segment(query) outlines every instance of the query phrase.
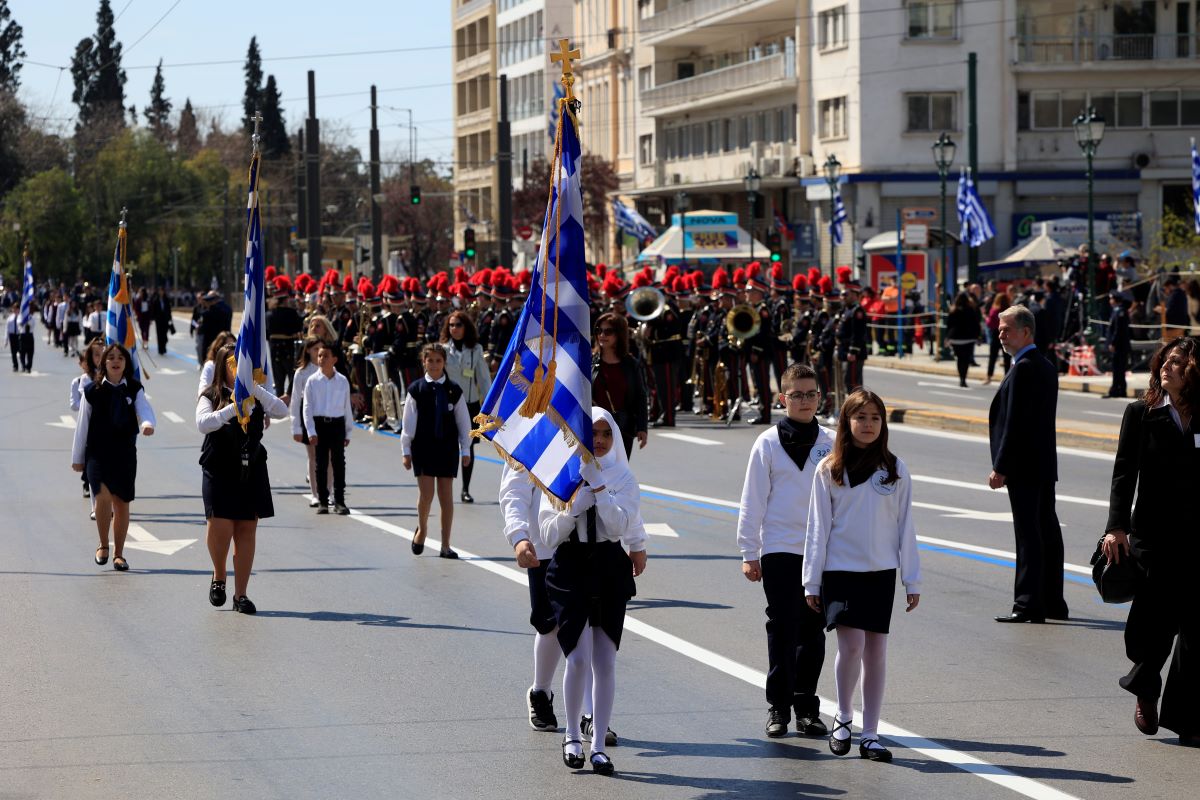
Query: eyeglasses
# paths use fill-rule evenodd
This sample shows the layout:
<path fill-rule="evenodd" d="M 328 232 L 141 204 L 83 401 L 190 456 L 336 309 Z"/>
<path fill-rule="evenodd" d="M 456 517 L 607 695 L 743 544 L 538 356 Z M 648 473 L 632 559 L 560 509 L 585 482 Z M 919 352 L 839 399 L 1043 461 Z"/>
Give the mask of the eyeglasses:
<path fill-rule="evenodd" d="M 796 402 L 805 401 L 814 401 L 819 398 L 821 393 L 816 390 L 805 392 L 794 392 L 783 395 L 788 399 Z"/>
<path fill-rule="evenodd" d="M 456 322 L 449 322 L 447 327 L 454 328 L 459 328 L 464 327 L 463 322 L 454 321 Z"/>
<path fill-rule="evenodd" d="M 597 328 L 597 335 L 615 335 L 616 332 L 614 328 Z"/>

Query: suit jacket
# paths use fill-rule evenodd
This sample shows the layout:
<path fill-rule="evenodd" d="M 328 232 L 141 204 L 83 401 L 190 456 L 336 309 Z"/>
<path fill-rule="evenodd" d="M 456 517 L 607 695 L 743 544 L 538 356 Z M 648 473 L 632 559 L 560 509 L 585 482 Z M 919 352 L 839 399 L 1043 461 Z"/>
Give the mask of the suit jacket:
<path fill-rule="evenodd" d="M 1036 348 L 1027 352 L 1015 362 L 1003 381 L 992 402 L 989 413 L 989 433 L 993 470 L 1005 476 L 1009 484 L 1023 483 L 1027 484 L 1057 480 L 1056 415 L 1058 376 L 1055 368 Z"/>

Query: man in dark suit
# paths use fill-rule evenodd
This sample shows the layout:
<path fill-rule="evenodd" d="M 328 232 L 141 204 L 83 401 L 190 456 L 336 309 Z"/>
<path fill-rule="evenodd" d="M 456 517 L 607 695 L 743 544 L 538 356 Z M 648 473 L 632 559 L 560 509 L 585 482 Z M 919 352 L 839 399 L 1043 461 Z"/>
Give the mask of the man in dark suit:
<path fill-rule="evenodd" d="M 1057 480 L 1056 428 L 1057 371 L 1035 346 L 1035 318 L 1025 306 L 1015 305 L 1000 314 L 999 335 L 1003 348 L 1013 359 L 1012 366 L 994 397 L 988 416 L 992 462 L 989 484 L 992 490 L 1007 486 L 1014 522 L 1016 545 L 1015 598 L 1012 613 L 995 617 L 999 623 L 1043 622 L 1047 619 L 1067 619 L 1068 611 L 1063 594 L 1064 548 L 1060 525 L 1055 510 L 1055 484 Z"/>

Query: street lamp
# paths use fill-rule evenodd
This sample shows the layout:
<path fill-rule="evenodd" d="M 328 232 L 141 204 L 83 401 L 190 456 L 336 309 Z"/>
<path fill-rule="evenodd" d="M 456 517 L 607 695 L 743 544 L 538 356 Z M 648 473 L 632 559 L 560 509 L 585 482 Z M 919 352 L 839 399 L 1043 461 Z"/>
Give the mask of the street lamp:
<path fill-rule="evenodd" d="M 944 130 L 935 143 L 931 146 L 934 162 L 937 168 L 940 181 L 941 258 L 942 268 L 941 282 L 943 289 L 932 299 L 936 302 L 935 309 L 940 323 L 935 327 L 937 342 L 935 347 L 940 359 L 941 349 L 941 336 L 940 315 L 944 299 L 947 295 L 946 288 L 950 285 L 946 228 L 947 212 L 946 208 L 947 190 L 947 179 L 956 151 L 956 145 Z"/>
<path fill-rule="evenodd" d="M 676 209 L 680 217 L 681 239 L 681 270 L 686 272 L 687 267 L 686 238 L 686 212 L 690 204 L 690 199 L 687 193 L 681 190 L 676 193 L 675 198 Z"/>
<path fill-rule="evenodd" d="M 750 261 L 754 260 L 754 245 L 756 210 L 758 193 L 761 185 L 761 178 L 752 166 L 743 180 L 744 186 L 747 194 L 750 243 Z"/>
<path fill-rule="evenodd" d="M 835 156 L 831 152 L 823 166 L 824 176 L 830 191 L 830 269 L 829 273 L 832 278 L 836 271 L 836 243 L 833 236 L 832 227 L 836 212 L 834 196 L 836 192 L 842 166 Z"/>
<path fill-rule="evenodd" d="M 1096 113 L 1094 107 L 1090 106 L 1074 119 L 1073 126 L 1076 140 L 1087 161 L 1088 195 L 1088 255 L 1085 273 L 1085 301 L 1089 319 L 1096 318 L 1096 260 L 1094 233 L 1094 177 L 1093 158 L 1104 136 L 1105 119 Z"/>

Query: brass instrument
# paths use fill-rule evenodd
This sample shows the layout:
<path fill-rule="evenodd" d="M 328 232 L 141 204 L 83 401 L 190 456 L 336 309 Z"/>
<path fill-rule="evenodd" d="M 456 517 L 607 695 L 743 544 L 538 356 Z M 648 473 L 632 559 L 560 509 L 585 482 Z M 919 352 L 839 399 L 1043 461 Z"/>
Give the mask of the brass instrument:
<path fill-rule="evenodd" d="M 626 299 L 626 310 L 633 319 L 643 323 L 651 321 L 660 316 L 665 310 L 667 303 L 664 293 L 655 287 L 643 286 L 633 291 Z"/>
<path fill-rule="evenodd" d="M 390 378 L 387 367 L 387 352 L 367 354 L 366 359 L 376 371 L 377 381 L 372 393 L 371 417 L 373 430 L 377 430 L 386 425 L 396 431 L 400 431 L 402 415 L 399 391 Z"/>
<path fill-rule="evenodd" d="M 759 331 L 761 324 L 757 311 L 751 306 L 747 304 L 739 304 L 730 309 L 726 315 L 725 322 L 726 331 L 734 347 L 740 350 L 744 345 L 745 341 L 755 336 Z"/>
<path fill-rule="evenodd" d="M 727 386 L 728 382 L 727 369 L 726 365 L 718 361 L 713 368 L 713 386 L 712 413 L 710 418 L 714 421 L 723 421 L 727 415 L 728 409 Z"/>

